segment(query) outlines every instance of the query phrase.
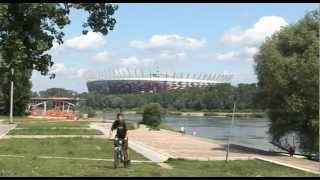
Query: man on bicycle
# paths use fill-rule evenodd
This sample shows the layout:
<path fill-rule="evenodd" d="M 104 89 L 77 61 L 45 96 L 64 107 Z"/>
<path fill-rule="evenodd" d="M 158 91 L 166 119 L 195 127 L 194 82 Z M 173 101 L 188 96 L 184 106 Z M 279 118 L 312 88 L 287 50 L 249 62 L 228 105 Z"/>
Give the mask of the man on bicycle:
<path fill-rule="evenodd" d="M 123 149 L 125 153 L 124 154 L 124 159 L 128 162 L 126 162 L 128 166 L 129 162 L 128 155 L 128 151 L 127 153 L 128 147 L 128 137 L 127 126 L 124 120 L 123 114 L 122 113 L 118 113 L 117 115 L 117 119 L 112 124 L 109 136 L 111 137 L 111 133 L 115 130 L 116 130 L 116 134 L 114 142 L 114 145 L 116 145 L 116 139 L 120 139 L 123 140 Z"/>

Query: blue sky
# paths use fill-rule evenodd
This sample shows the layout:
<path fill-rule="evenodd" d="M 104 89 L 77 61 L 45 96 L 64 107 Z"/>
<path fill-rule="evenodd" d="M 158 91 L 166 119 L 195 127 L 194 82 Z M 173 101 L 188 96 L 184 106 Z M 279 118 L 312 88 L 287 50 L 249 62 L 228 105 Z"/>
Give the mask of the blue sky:
<path fill-rule="evenodd" d="M 256 82 L 253 65 L 252 57 L 264 39 L 282 27 L 296 22 L 303 17 L 306 12 L 317 8 L 318 4 L 187 4 L 118 4 L 119 8 L 115 15 L 117 22 L 115 29 L 106 36 L 92 32 L 85 36 L 81 35 L 81 24 L 86 18 L 86 13 L 81 11 L 71 11 L 71 24 L 65 27 L 65 43 L 61 46 L 56 46 L 49 51 L 55 63 L 52 69 L 57 75 L 54 80 L 41 76 L 38 72 L 33 73 L 32 82 L 34 91 L 42 90 L 53 87 L 59 87 L 74 90 L 80 92 L 87 91 L 86 82 L 86 74 L 106 70 L 129 68 L 135 68 L 150 71 L 157 65 L 161 71 L 171 72 L 198 73 L 221 73 L 226 72 L 234 74 L 232 84 Z"/>

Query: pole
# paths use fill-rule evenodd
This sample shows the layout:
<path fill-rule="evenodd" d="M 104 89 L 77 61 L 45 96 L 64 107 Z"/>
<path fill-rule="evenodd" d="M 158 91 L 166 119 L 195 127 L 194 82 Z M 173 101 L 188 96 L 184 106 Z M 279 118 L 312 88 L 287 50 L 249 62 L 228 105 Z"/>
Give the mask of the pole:
<path fill-rule="evenodd" d="M 228 161 L 229 154 L 230 144 L 230 136 L 232 136 L 232 130 L 234 122 L 234 115 L 236 106 L 236 102 L 234 102 L 233 110 L 232 119 L 230 130 L 230 134 L 228 140 L 227 152 L 226 157 L 226 161 Z"/>
<path fill-rule="evenodd" d="M 318 160 L 320 163 L 320 119 L 319 120 L 319 127 L 318 131 L 319 135 L 318 154 Z M 319 74 L 319 78 L 320 78 L 320 57 L 318 60 L 319 64 L 318 68 Z M 318 32 L 320 35 L 320 23 L 318 23 Z M 318 89 L 320 95 L 320 79 L 319 79 L 318 86 L 319 86 Z M 319 52 L 318 52 L 320 56 L 320 38 L 319 40 Z M 320 108 L 318 107 L 319 108 L 318 117 L 320 118 Z M 318 11 L 320 12 L 320 5 L 319 3 Z M 320 102 L 320 97 L 319 99 L 319 104 Z"/>
<path fill-rule="evenodd" d="M 11 72 L 12 76 L 11 77 L 11 82 L 10 97 L 10 123 L 13 123 L 13 82 L 14 70 L 12 67 Z"/>

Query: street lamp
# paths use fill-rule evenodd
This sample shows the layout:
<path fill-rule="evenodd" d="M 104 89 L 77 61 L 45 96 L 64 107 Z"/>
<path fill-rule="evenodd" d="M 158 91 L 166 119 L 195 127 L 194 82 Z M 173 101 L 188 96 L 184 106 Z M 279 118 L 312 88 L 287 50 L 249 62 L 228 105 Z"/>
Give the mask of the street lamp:
<path fill-rule="evenodd" d="M 232 132 L 234 121 L 234 117 L 236 105 L 236 101 L 234 101 L 233 108 L 232 120 L 230 129 L 230 133 L 228 139 L 227 152 L 226 157 L 226 161 L 228 161 L 229 154 L 230 144 L 230 136 L 232 136 Z"/>
<path fill-rule="evenodd" d="M 15 69 L 11 68 L 11 82 L 10 97 L 10 122 L 12 125 L 13 121 L 13 84 L 14 70 Z"/>

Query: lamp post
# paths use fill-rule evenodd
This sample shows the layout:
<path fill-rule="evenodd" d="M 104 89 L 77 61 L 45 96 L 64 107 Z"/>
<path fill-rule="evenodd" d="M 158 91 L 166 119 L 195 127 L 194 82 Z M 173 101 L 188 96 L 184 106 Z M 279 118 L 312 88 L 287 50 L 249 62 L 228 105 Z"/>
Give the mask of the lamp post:
<path fill-rule="evenodd" d="M 232 136 L 232 130 L 234 122 L 234 116 L 236 105 L 236 101 L 234 101 L 233 112 L 232 116 L 232 120 L 230 129 L 230 133 L 228 139 L 227 152 L 226 157 L 226 161 L 228 161 L 229 154 L 230 144 L 230 136 Z"/>
<path fill-rule="evenodd" d="M 318 131 L 319 135 L 318 154 L 318 160 L 320 163 L 320 118 L 319 120 L 319 129 Z M 319 64 L 318 62 L 319 79 L 320 77 L 320 57 L 318 60 Z M 319 88 L 318 88 L 319 90 L 319 95 L 320 93 L 320 78 L 318 84 Z M 320 23 L 317 24 L 319 24 L 318 28 L 319 34 L 320 32 Z M 320 11 L 320 5 L 319 3 L 318 11 Z M 318 49 L 319 51 L 319 55 L 320 53 L 320 48 Z M 320 38 L 319 40 L 319 46 L 320 44 Z M 320 113 L 320 107 L 319 109 L 319 115 Z M 319 104 L 320 102 L 320 97 L 319 99 Z"/>
<path fill-rule="evenodd" d="M 12 125 L 13 121 L 13 84 L 14 70 L 15 69 L 11 68 L 11 82 L 10 97 L 10 122 Z"/>

